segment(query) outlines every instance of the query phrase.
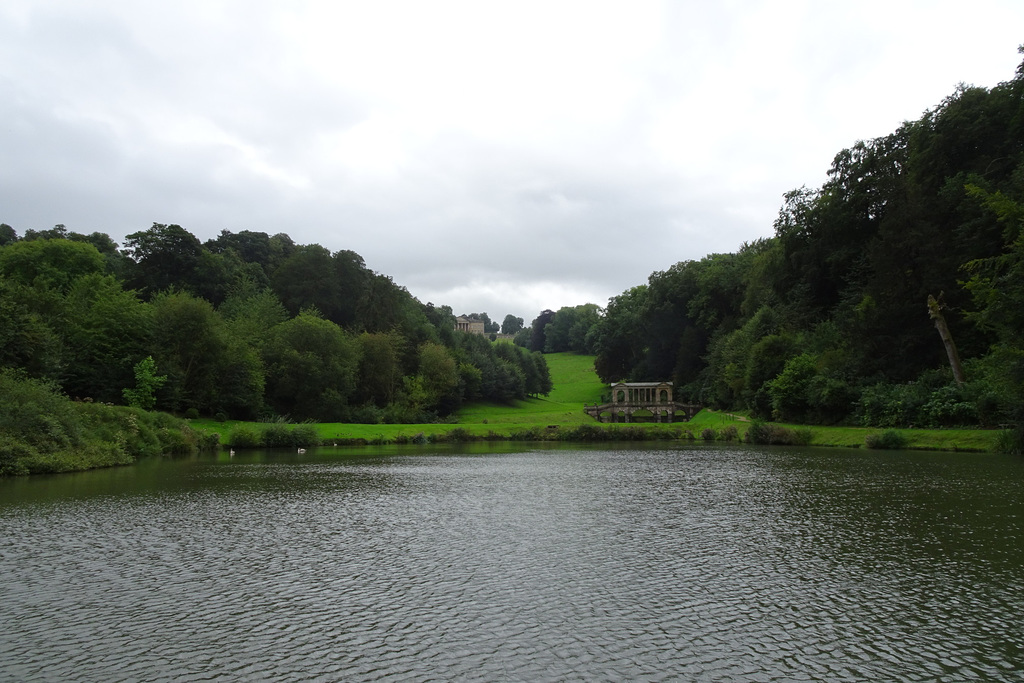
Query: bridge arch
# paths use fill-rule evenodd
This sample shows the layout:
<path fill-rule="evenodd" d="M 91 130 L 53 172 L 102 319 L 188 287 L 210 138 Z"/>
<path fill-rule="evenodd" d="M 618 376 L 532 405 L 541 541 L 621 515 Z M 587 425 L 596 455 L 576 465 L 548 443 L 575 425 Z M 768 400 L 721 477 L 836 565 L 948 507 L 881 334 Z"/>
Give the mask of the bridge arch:
<path fill-rule="evenodd" d="M 621 422 L 630 422 L 636 413 L 646 417 L 653 416 L 657 422 L 673 422 L 679 415 L 688 420 L 700 410 L 700 406 L 676 402 L 673 397 L 673 383 L 666 382 L 619 382 L 611 385 L 611 403 L 584 407 L 585 412 L 600 421 Z"/>

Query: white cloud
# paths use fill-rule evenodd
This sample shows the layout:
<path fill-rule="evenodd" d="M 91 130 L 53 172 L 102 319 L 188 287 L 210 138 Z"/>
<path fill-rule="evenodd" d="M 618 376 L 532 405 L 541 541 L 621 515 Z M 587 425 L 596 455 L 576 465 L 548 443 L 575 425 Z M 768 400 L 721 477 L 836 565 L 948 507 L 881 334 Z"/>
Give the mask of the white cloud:
<path fill-rule="evenodd" d="M 821 182 L 834 154 L 859 139 L 884 135 L 943 100 L 961 80 L 989 87 L 1013 76 L 1024 6 L 1010 0 L 981 0 L 967 9 L 951 2 L 873 0 L 843 5 L 808 0 L 697 2 L 384 2 L 192 0 L 166 4 L 103 0 L 11 0 L 0 7 L 0 150 L 0 218 L 20 231 L 63 223 L 75 231 L 102 230 L 119 239 L 154 222 L 178 222 L 204 240 L 224 229 L 287 232 L 298 242 L 353 250 L 425 301 L 502 318 L 508 311 L 530 320 L 542 309 L 606 300 L 677 261 L 737 249 L 742 242 L 769 234 L 784 191 Z"/>

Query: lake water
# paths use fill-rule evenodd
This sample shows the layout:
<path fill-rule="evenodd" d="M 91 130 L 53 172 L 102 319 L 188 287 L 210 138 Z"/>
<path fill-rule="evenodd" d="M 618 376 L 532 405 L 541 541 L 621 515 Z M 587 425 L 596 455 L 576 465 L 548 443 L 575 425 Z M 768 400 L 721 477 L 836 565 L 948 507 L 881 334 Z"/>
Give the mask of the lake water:
<path fill-rule="evenodd" d="M 143 462 L 134 467 L 0 482 L 0 681 L 453 681 L 1022 681 L 1024 671 L 1024 460 L 1007 456 L 683 445 L 618 448 L 555 447 L 521 450 L 506 446 L 458 449 L 322 450 L 307 455 L 263 453 Z"/>

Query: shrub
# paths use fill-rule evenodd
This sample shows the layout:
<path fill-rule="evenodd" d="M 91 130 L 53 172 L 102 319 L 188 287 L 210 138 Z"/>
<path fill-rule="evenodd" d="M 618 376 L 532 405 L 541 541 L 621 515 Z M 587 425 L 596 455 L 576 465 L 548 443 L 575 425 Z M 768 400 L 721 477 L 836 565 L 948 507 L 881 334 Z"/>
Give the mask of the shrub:
<path fill-rule="evenodd" d="M 922 422 L 921 409 L 927 400 L 929 393 L 927 389 L 919 383 L 899 384 L 880 384 L 865 388 L 857 405 L 862 424 L 866 426 L 883 427 L 908 427 Z"/>
<path fill-rule="evenodd" d="M 595 424 L 581 424 L 570 428 L 560 431 L 559 436 L 560 440 L 569 441 L 607 441 L 609 438 L 609 431 Z"/>
<path fill-rule="evenodd" d="M 1024 452 L 1024 428 L 1018 426 L 1017 428 L 1003 430 L 998 434 L 997 443 L 997 448 L 998 452 L 1017 454 Z"/>
<path fill-rule="evenodd" d="M 262 444 L 268 448 L 278 448 L 289 447 L 293 445 L 293 439 L 290 428 L 286 423 L 279 422 L 265 424 L 262 429 Z"/>
<path fill-rule="evenodd" d="M 190 434 L 187 434 L 184 429 L 174 429 L 163 427 L 157 431 L 161 444 L 161 452 L 165 454 L 183 454 L 191 452 L 194 448 L 196 443 L 196 439 L 189 439 Z"/>
<path fill-rule="evenodd" d="M 198 409 L 194 407 L 190 407 L 184 412 L 184 417 L 191 420 L 198 419 L 200 415 Z"/>
<path fill-rule="evenodd" d="M 384 422 L 384 410 L 372 404 L 363 404 L 365 405 L 355 406 L 350 408 L 346 422 L 362 424 L 380 424 Z"/>
<path fill-rule="evenodd" d="M 701 431 L 701 438 L 706 441 L 714 441 L 717 437 L 717 433 L 715 429 L 709 427 L 705 428 Z"/>
<path fill-rule="evenodd" d="M 720 436 L 724 440 L 728 442 L 735 441 L 738 437 L 738 428 L 734 425 L 729 425 L 721 430 Z"/>
<path fill-rule="evenodd" d="M 230 433 L 228 439 L 228 444 L 233 447 L 238 448 L 257 448 L 263 445 L 261 435 L 256 428 L 250 425 L 240 424 L 234 427 Z"/>
<path fill-rule="evenodd" d="M 896 450 L 905 448 L 907 444 L 907 439 L 903 434 L 895 430 L 888 430 L 879 434 L 874 434 L 868 435 L 865 439 L 866 447 L 873 449 L 883 449 Z"/>
<path fill-rule="evenodd" d="M 644 428 L 636 426 L 613 426 L 608 430 L 610 439 L 616 441 L 643 441 L 648 439 L 648 433 Z"/>
<path fill-rule="evenodd" d="M 25 463 L 39 456 L 36 450 L 22 441 L 0 433 L 0 476 L 13 475 L 27 475 L 29 471 Z"/>
<path fill-rule="evenodd" d="M 514 441 L 539 441 L 544 439 L 544 429 L 540 427 L 530 427 L 524 430 L 512 432 L 510 435 L 510 439 Z"/>
<path fill-rule="evenodd" d="M 220 445 L 220 433 L 201 432 L 200 434 L 199 445 L 200 449 L 205 450 L 216 450 Z"/>
<path fill-rule="evenodd" d="M 808 445 L 813 437 L 813 432 L 808 429 L 795 430 L 764 422 L 755 421 L 747 431 L 746 438 L 748 443 L 763 445 Z"/>
<path fill-rule="evenodd" d="M 801 445 L 810 445 L 813 440 L 814 434 L 813 430 L 806 428 L 798 428 L 800 429 L 789 430 L 793 432 L 795 439 L 794 444 Z"/>
<path fill-rule="evenodd" d="M 291 432 L 291 445 L 299 447 L 314 447 L 321 445 L 321 439 L 315 426 L 309 424 L 305 424 L 295 427 Z"/>
<path fill-rule="evenodd" d="M 474 440 L 473 436 L 469 431 L 464 428 L 456 428 L 449 431 L 447 435 L 448 440 L 452 442 L 468 442 Z"/>
<path fill-rule="evenodd" d="M 214 416 L 214 420 L 220 423 L 223 423 L 227 421 L 228 417 L 225 412 L 217 412 Z"/>
<path fill-rule="evenodd" d="M 921 411 L 924 422 L 930 426 L 957 426 L 977 423 L 977 412 L 973 403 L 966 400 L 960 387 L 953 385 L 938 388 L 930 394 L 926 403 L 922 406 Z"/>

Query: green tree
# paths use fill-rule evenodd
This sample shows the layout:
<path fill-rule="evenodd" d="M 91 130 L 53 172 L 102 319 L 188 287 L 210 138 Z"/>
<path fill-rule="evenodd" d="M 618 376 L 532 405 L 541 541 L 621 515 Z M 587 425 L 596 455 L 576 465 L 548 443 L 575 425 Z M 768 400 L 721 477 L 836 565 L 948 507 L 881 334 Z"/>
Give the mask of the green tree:
<path fill-rule="evenodd" d="M 639 285 L 611 299 L 603 317 L 596 328 L 595 348 L 597 355 L 595 362 L 595 370 L 603 382 L 613 382 L 630 378 L 634 373 L 642 372 L 642 364 L 647 352 L 647 344 L 648 336 L 643 314 L 648 297 L 648 285 Z"/>
<path fill-rule="evenodd" d="M 545 308 L 533 321 L 531 325 L 532 334 L 529 347 L 531 351 L 543 352 L 546 346 L 547 325 L 552 321 L 555 316 L 555 312 Z"/>
<path fill-rule="evenodd" d="M 383 407 L 395 401 L 398 392 L 402 385 L 402 358 L 406 341 L 402 336 L 394 332 L 388 333 L 364 333 L 359 336 L 360 354 L 359 379 L 360 395 L 364 400 L 374 402 L 378 407 Z"/>
<path fill-rule="evenodd" d="M 141 302 L 133 291 L 125 291 L 113 276 L 94 273 L 77 278 L 72 285 L 65 300 L 64 312 L 59 321 L 59 331 L 64 340 L 64 367 L 62 379 L 64 390 L 73 396 L 90 397 L 102 402 L 118 402 L 122 396 L 122 388 L 128 385 L 133 376 L 133 362 L 145 356 L 151 336 L 153 318 L 150 306 Z"/>
<path fill-rule="evenodd" d="M 156 374 L 156 365 L 152 356 L 147 356 L 134 366 L 135 388 L 125 388 L 122 395 L 129 406 L 146 410 L 152 410 L 155 406 L 156 400 L 155 393 L 167 380 L 166 376 Z"/>
<path fill-rule="evenodd" d="M 524 319 L 507 313 L 501 326 L 501 334 L 514 335 L 524 328 Z"/>
<path fill-rule="evenodd" d="M 358 340 L 345 332 L 336 324 L 309 311 L 304 311 L 294 318 L 275 327 L 263 351 L 267 372 L 266 391 L 268 404 L 278 415 L 288 415 L 296 419 L 311 419 L 323 421 L 344 421 L 350 401 L 356 398 L 360 351 Z"/>
<path fill-rule="evenodd" d="M 0 275 L 12 281 L 28 286 L 51 289 L 65 294 L 75 279 L 90 273 L 102 274 L 107 266 L 104 258 L 92 244 L 69 241 L 65 239 L 39 239 L 14 243 L 0 249 Z"/>
<path fill-rule="evenodd" d="M 0 368 L 21 369 L 31 377 L 55 380 L 60 374 L 63 367 L 63 355 L 64 345 L 60 337 L 46 319 L 30 306 L 31 298 L 28 294 L 30 288 L 0 277 Z"/>
<path fill-rule="evenodd" d="M 201 412 L 210 413 L 219 407 L 219 389 L 221 369 L 229 362 L 227 337 L 224 322 L 210 303 L 185 292 L 171 292 L 159 293 L 152 301 L 153 315 L 152 353 L 158 365 L 168 376 L 167 383 L 158 397 L 159 403 L 168 409 L 179 412 L 194 407 Z"/>
<path fill-rule="evenodd" d="M 9 225 L 5 223 L 0 223 L 0 247 L 2 247 L 15 242 L 18 240 L 17 232 Z"/>
<path fill-rule="evenodd" d="M 124 242 L 124 252 L 132 259 L 133 265 L 130 269 L 129 285 L 149 296 L 174 287 L 194 292 L 192 285 L 203 256 L 202 246 L 198 239 L 179 225 L 154 223 L 150 229 L 127 235 Z"/>
<path fill-rule="evenodd" d="M 425 408 L 440 408 L 446 413 L 457 407 L 460 378 L 456 361 L 448 349 L 439 344 L 428 342 L 419 347 L 419 370 L 418 375 L 425 394 Z"/>
<path fill-rule="evenodd" d="M 293 252 L 271 276 L 273 288 L 288 311 L 294 316 L 306 308 L 315 308 L 327 319 L 341 326 L 355 326 L 361 305 L 366 298 L 369 275 L 360 256 L 350 251 L 340 251 L 333 255 L 321 245 L 307 245 L 295 248 Z"/>

